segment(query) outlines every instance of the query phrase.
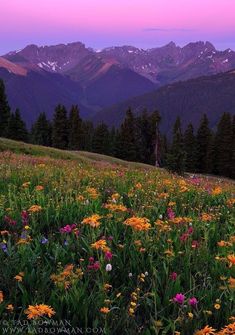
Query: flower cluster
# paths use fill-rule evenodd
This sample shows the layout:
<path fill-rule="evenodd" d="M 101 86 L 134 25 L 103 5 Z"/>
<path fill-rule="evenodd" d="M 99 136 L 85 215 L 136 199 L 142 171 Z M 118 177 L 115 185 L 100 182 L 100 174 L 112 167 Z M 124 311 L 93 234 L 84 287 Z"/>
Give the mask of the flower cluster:
<path fill-rule="evenodd" d="M 132 216 L 134 217 L 129 218 L 124 221 L 124 224 L 133 228 L 134 230 L 139 231 L 148 231 L 150 229 L 151 225 L 148 219 L 144 217 L 138 217 Z"/>

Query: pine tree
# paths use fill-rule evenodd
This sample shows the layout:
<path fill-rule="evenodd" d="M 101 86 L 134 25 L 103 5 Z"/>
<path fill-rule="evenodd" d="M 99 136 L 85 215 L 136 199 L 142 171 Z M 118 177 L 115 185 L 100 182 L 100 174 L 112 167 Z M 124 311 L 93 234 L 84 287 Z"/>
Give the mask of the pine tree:
<path fill-rule="evenodd" d="M 146 163 L 149 162 L 150 158 L 150 153 L 151 149 L 149 145 L 150 141 L 149 136 L 150 138 L 150 133 L 151 131 L 149 127 L 150 124 L 149 119 L 149 115 L 148 115 L 146 110 L 144 110 L 140 116 L 136 117 L 136 132 L 135 137 L 136 155 L 136 159 L 140 162 Z"/>
<path fill-rule="evenodd" d="M 115 127 L 112 127 L 112 128 L 109 135 L 109 141 L 110 143 L 109 148 L 110 146 L 109 151 L 110 149 L 109 153 L 111 156 L 115 156 L 116 152 L 116 131 Z"/>
<path fill-rule="evenodd" d="M 4 83 L 0 78 L 0 137 L 7 137 L 8 129 L 8 123 L 11 115 L 10 114 L 10 107 L 9 107 L 5 91 L 5 87 Z"/>
<path fill-rule="evenodd" d="M 136 133 L 137 135 L 136 128 L 136 120 L 130 108 L 129 108 L 126 113 L 126 117 L 121 125 L 120 130 L 118 134 L 118 142 L 117 153 L 119 158 L 131 161 L 136 161 L 137 157 L 137 142 Z"/>
<path fill-rule="evenodd" d="M 235 115 L 233 116 L 232 129 L 233 138 L 232 141 L 232 154 L 230 166 L 231 176 L 230 174 L 231 178 L 235 179 Z"/>
<path fill-rule="evenodd" d="M 106 124 L 102 123 L 95 128 L 93 137 L 92 146 L 93 151 L 97 153 L 109 155 L 110 153 L 110 136 L 108 128 Z"/>
<path fill-rule="evenodd" d="M 196 148 L 197 154 L 196 152 L 197 158 L 197 171 L 201 173 L 203 173 L 207 172 L 207 164 L 208 152 L 211 136 L 211 132 L 209 126 L 209 122 L 207 116 L 204 114 L 200 123 L 199 130 L 198 128 L 196 139 Z"/>
<path fill-rule="evenodd" d="M 55 109 L 53 121 L 52 136 L 52 146 L 61 149 L 66 149 L 68 146 L 68 125 L 67 112 L 65 107 L 61 105 L 58 105 Z"/>
<path fill-rule="evenodd" d="M 68 144 L 69 149 L 73 150 L 77 150 L 81 149 L 81 145 L 82 139 L 81 140 L 82 134 L 82 119 L 80 118 L 78 106 L 72 106 L 72 107 L 70 111 L 69 119 L 68 123 L 69 127 L 69 131 Z"/>
<path fill-rule="evenodd" d="M 159 127 L 161 121 L 161 117 L 158 111 L 154 111 L 150 117 L 150 119 L 151 139 L 150 148 L 151 146 L 151 152 L 150 161 L 150 165 L 152 162 L 155 166 L 159 166 L 162 165 L 161 158 L 161 154 L 162 150 L 161 145 L 161 136 L 160 132 Z M 151 158 L 152 157 L 154 157 L 154 160 L 152 159 Z"/>
<path fill-rule="evenodd" d="M 167 165 L 167 157 L 169 153 L 168 151 L 169 149 L 168 141 L 166 135 L 161 135 L 160 138 L 160 144 L 161 142 L 160 149 L 160 159 L 161 165 L 162 167 L 166 167 Z"/>
<path fill-rule="evenodd" d="M 52 131 L 50 122 L 47 120 L 46 115 L 45 113 L 40 113 L 38 118 L 34 124 L 33 124 L 31 132 L 31 139 L 32 143 L 44 146 L 51 146 L 51 131 Z"/>
<path fill-rule="evenodd" d="M 27 142 L 28 140 L 28 132 L 25 124 L 21 117 L 21 115 L 19 109 L 16 109 L 15 113 L 11 113 L 10 118 L 8 124 L 7 137 L 11 139 L 20 141 Z"/>
<path fill-rule="evenodd" d="M 81 127 L 81 146 L 80 150 L 91 151 L 92 151 L 92 144 L 94 131 L 94 127 L 92 122 L 88 121 L 83 121 Z"/>
<path fill-rule="evenodd" d="M 195 172 L 196 168 L 196 140 L 194 134 L 194 129 L 192 124 L 190 123 L 187 128 L 184 134 L 184 149 L 186 154 L 185 167 L 186 171 L 191 172 Z"/>
<path fill-rule="evenodd" d="M 167 165 L 168 169 L 179 174 L 183 174 L 185 170 L 185 154 L 183 142 L 183 138 L 181 128 L 181 122 L 179 117 L 178 116 L 174 125 L 173 132 L 173 138 L 171 146 L 170 151 L 167 157 Z"/>
<path fill-rule="evenodd" d="M 216 152 L 215 141 L 215 134 L 211 131 L 208 147 L 207 153 L 206 164 L 206 168 L 205 172 L 211 174 L 215 174 L 216 171 L 215 170 Z"/>
<path fill-rule="evenodd" d="M 218 124 L 217 129 L 215 140 L 216 150 L 216 171 L 219 175 L 223 175 L 229 177 L 231 174 L 231 168 L 232 150 L 233 134 L 231 116 L 229 113 L 224 113 L 221 118 Z"/>

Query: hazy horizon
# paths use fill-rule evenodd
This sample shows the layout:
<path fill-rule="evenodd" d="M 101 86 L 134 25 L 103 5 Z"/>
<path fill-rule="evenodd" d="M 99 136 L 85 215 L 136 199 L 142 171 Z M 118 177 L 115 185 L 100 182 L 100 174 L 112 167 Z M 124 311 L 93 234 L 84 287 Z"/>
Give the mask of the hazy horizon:
<path fill-rule="evenodd" d="M 106 0 L 93 1 L 77 0 L 60 0 L 60 2 L 53 0 L 30 1 L 26 0 L 20 2 L 14 1 L 1 3 L 0 36 L 1 40 L 0 51 L 1 55 L 11 51 L 20 49 L 29 44 L 46 45 L 65 44 L 80 41 L 95 49 L 101 49 L 105 47 L 125 45 L 132 45 L 144 49 L 161 46 L 173 41 L 180 46 L 197 41 L 210 41 L 218 50 L 235 49 L 235 22 L 234 18 L 235 2 L 231 0 L 197 0 L 144 0 L 126 1 L 120 0 L 116 3 Z"/>

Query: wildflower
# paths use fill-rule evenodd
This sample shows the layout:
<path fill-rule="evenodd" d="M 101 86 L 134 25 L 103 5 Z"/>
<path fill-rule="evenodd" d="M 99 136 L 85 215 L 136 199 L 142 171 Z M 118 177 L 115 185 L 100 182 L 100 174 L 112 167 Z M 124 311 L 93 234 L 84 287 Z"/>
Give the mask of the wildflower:
<path fill-rule="evenodd" d="M 202 329 L 196 332 L 194 335 L 214 335 L 215 329 L 214 330 L 211 326 L 210 328 L 208 325 L 206 326 Z"/>
<path fill-rule="evenodd" d="M 211 192 L 212 195 L 218 195 L 222 193 L 222 188 L 221 187 L 218 187 L 214 188 Z"/>
<path fill-rule="evenodd" d="M 71 233 L 76 227 L 76 225 L 74 224 L 70 225 L 67 225 L 62 228 L 60 228 L 60 232 L 63 233 Z"/>
<path fill-rule="evenodd" d="M 227 256 L 227 260 L 229 261 L 229 267 L 231 267 L 235 265 L 235 255 L 233 254 Z"/>
<path fill-rule="evenodd" d="M 105 252 L 110 251 L 109 246 L 108 248 L 106 240 L 102 239 L 99 240 L 91 244 L 91 246 L 92 248 L 97 250 L 101 250 Z"/>
<path fill-rule="evenodd" d="M 107 264 L 106 267 L 106 272 L 108 272 L 112 271 L 112 265 L 111 264 Z"/>
<path fill-rule="evenodd" d="M 203 213 L 201 216 L 201 220 L 204 222 L 208 222 L 213 220 L 213 215 L 207 213 Z"/>
<path fill-rule="evenodd" d="M 42 237 L 41 242 L 40 240 L 41 244 L 47 244 L 48 243 L 48 239 L 47 239 L 44 237 Z"/>
<path fill-rule="evenodd" d="M 177 279 L 178 274 L 176 272 L 172 272 L 170 275 L 170 279 L 174 281 Z"/>
<path fill-rule="evenodd" d="M 167 215 L 169 220 L 171 220 L 175 218 L 175 214 L 173 210 L 171 209 L 173 208 L 168 207 L 167 210 Z"/>
<path fill-rule="evenodd" d="M 26 182 L 22 184 L 23 189 L 24 188 L 28 188 L 31 183 L 30 182 Z"/>
<path fill-rule="evenodd" d="M 194 250 L 195 249 L 199 247 L 199 242 L 195 240 L 193 240 L 191 246 Z"/>
<path fill-rule="evenodd" d="M 188 312 L 188 317 L 191 319 L 193 319 L 194 315 L 192 314 L 194 313 Z"/>
<path fill-rule="evenodd" d="M 151 226 L 148 219 L 144 217 L 142 218 L 133 216 L 133 217 L 130 218 L 124 221 L 124 224 L 133 228 L 134 230 L 139 231 L 145 231 L 149 230 Z"/>
<path fill-rule="evenodd" d="M 24 209 L 21 213 L 22 225 L 24 226 L 28 226 L 29 222 L 29 216 L 27 211 L 25 210 Z"/>
<path fill-rule="evenodd" d="M 112 259 L 112 255 L 113 256 L 111 251 L 107 251 L 106 253 L 105 251 L 105 259 L 109 261 Z"/>
<path fill-rule="evenodd" d="M 68 286 L 71 286 L 81 279 L 83 275 L 83 271 L 79 267 L 75 268 L 76 267 L 72 264 L 69 264 L 64 267 L 63 271 L 58 274 L 52 274 L 50 277 L 51 279 L 57 286 L 62 287 L 66 289 L 70 287 Z"/>
<path fill-rule="evenodd" d="M 33 306 L 31 305 L 30 304 L 27 310 L 25 310 L 25 314 L 27 314 L 27 318 L 30 319 L 37 319 L 42 316 L 48 316 L 50 319 L 55 313 L 55 312 L 52 307 L 47 305 L 41 304 Z"/>
<path fill-rule="evenodd" d="M 86 190 L 86 191 L 91 198 L 95 200 L 96 199 L 99 197 L 99 192 L 94 188 L 87 187 Z"/>
<path fill-rule="evenodd" d="M 89 269 L 87 270 L 93 270 L 98 271 L 100 268 L 100 264 L 97 260 L 96 262 L 92 263 L 90 265 L 89 264 L 87 268 Z"/>
<path fill-rule="evenodd" d="M 13 312 L 14 308 L 12 304 L 8 304 L 6 307 L 6 308 L 9 312 Z"/>
<path fill-rule="evenodd" d="M 195 307 L 197 306 L 198 302 L 198 301 L 195 297 L 191 297 L 193 298 L 190 298 L 188 302 L 190 306 Z"/>
<path fill-rule="evenodd" d="M 173 299 L 173 301 L 181 305 L 182 304 L 184 303 L 185 297 L 182 293 L 180 293 L 176 294 L 176 295 Z"/>
<path fill-rule="evenodd" d="M 111 211 L 116 212 L 126 212 L 127 210 L 127 209 L 124 205 L 112 204 L 105 204 L 104 207 L 105 208 Z"/>
<path fill-rule="evenodd" d="M 121 294 L 120 292 L 116 294 L 117 299 L 118 298 L 122 295 Z"/>
<path fill-rule="evenodd" d="M 235 287 L 235 278 L 231 277 L 228 279 L 229 287 L 230 289 L 234 289 Z"/>
<path fill-rule="evenodd" d="M 218 310 L 221 308 L 221 305 L 217 303 L 215 305 L 214 303 L 214 307 L 217 311 Z"/>
<path fill-rule="evenodd" d="M 45 188 L 43 186 L 39 185 L 38 184 L 35 188 L 36 191 L 41 191 Z"/>
<path fill-rule="evenodd" d="M 131 274 L 133 273 L 130 273 L 128 275 L 130 279 L 133 275 Z"/>
<path fill-rule="evenodd" d="M 110 311 L 110 309 L 106 307 L 102 307 L 101 309 L 100 307 L 100 312 L 104 314 L 108 314 Z"/>
<path fill-rule="evenodd" d="M 36 213 L 41 211 L 42 209 L 42 207 L 38 205 L 32 205 L 28 210 L 28 212 L 32 213 Z"/>
<path fill-rule="evenodd" d="M 96 214 L 95 214 L 91 216 L 84 219 L 83 219 L 82 223 L 86 225 L 90 225 L 91 227 L 95 228 L 99 227 L 101 223 L 99 222 L 101 221 L 99 221 L 102 217 Z"/>
<path fill-rule="evenodd" d="M 0 291 L 0 302 L 1 304 L 4 300 L 4 296 L 2 291 Z"/>
<path fill-rule="evenodd" d="M 0 243 L 0 247 L 4 253 L 8 253 L 8 250 L 7 245 L 5 239 L 4 241 Z"/>
<path fill-rule="evenodd" d="M 163 326 L 163 322 L 160 320 L 156 320 L 155 322 L 154 320 L 154 325 L 158 328 L 164 327 Z"/>
<path fill-rule="evenodd" d="M 22 282 L 24 276 L 24 272 L 20 272 L 19 274 L 14 277 L 14 279 L 18 281 L 18 282 Z"/>
<path fill-rule="evenodd" d="M 105 283 L 104 286 L 104 290 L 107 291 L 111 289 L 112 287 L 113 286 L 107 283 Z"/>

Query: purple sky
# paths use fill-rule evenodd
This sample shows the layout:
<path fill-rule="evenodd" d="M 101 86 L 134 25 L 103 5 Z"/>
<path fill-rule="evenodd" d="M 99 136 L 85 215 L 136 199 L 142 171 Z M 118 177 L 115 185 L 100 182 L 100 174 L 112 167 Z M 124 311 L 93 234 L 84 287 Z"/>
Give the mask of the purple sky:
<path fill-rule="evenodd" d="M 235 0 L 111 0 L 0 0 L 0 54 L 22 48 L 28 44 L 46 45 L 82 41 L 88 46 L 98 49 L 108 46 L 126 44 L 144 48 L 160 46 L 174 40 L 180 46 L 192 41 L 209 40 L 219 49 L 235 48 Z"/>

